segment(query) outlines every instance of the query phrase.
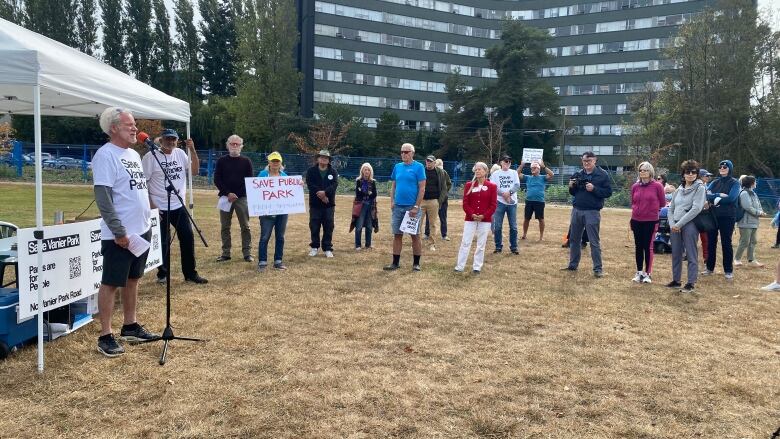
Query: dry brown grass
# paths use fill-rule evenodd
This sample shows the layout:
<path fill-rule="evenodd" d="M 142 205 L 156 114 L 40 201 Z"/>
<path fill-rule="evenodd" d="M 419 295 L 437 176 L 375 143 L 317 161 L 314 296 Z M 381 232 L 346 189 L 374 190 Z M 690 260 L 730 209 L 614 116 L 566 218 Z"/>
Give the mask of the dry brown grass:
<path fill-rule="evenodd" d="M 131 346 L 122 358 L 106 359 L 95 351 L 97 323 L 46 346 L 46 374 L 36 374 L 34 348 L 25 348 L 0 365 L 0 437 L 244 437 L 555 438 L 768 438 L 780 425 L 780 345 L 778 338 L 780 295 L 763 293 L 756 288 L 771 281 L 772 269 L 739 269 L 734 283 L 725 283 L 722 276 L 701 279 L 695 295 L 684 296 L 661 286 L 670 279 L 670 256 L 657 256 L 654 285 L 633 285 L 633 246 L 627 234 L 628 211 L 606 210 L 602 229 L 606 278 L 592 279 L 589 255 L 575 276 L 559 273 L 567 257 L 559 242 L 568 222 L 568 207 L 548 207 L 547 241 L 538 244 L 536 228 L 521 245 L 521 256 L 488 254 L 482 276 L 452 274 L 462 223 L 459 203 L 450 204 L 451 242 L 439 244 L 436 254 L 425 253 L 422 273 L 411 273 L 410 249 L 405 247 L 400 271 L 386 274 L 380 268 L 390 260 L 387 200 L 381 201 L 382 227 L 372 253 L 355 253 L 348 229 L 349 198 L 339 198 L 334 260 L 307 257 L 307 215 L 292 216 L 287 233 L 286 272 L 255 273 L 253 265 L 237 260 L 217 265 L 220 244 L 214 194 L 201 192 L 196 214 L 211 246 L 198 249 L 199 269 L 211 282 L 205 287 L 174 281 L 174 325 L 178 335 L 208 337 L 207 344 L 173 341 L 166 367 L 157 365 L 161 344 Z M 150 328 L 161 329 L 164 322 L 164 290 L 148 276 L 141 287 L 140 318 Z M 767 248 L 772 230 L 763 222 L 758 258 L 772 265 L 780 254 Z M 255 219 L 252 239 L 256 245 L 258 233 Z"/>

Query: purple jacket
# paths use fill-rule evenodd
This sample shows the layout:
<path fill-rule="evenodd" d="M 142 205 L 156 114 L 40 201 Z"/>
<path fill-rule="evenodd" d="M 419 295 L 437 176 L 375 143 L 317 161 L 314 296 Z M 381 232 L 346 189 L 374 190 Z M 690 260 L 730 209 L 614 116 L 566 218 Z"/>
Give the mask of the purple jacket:
<path fill-rule="evenodd" d="M 634 184 L 631 189 L 631 196 L 632 214 L 631 218 L 637 221 L 658 221 L 660 209 L 664 207 L 666 203 L 663 185 L 657 181 L 651 180 L 648 184 L 643 184 L 639 181 Z"/>

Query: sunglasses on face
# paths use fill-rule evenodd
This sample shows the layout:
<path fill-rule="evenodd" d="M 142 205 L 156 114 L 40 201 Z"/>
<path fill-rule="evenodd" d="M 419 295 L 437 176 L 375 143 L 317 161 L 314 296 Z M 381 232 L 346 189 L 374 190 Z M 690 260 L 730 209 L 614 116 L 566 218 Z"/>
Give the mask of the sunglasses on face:
<path fill-rule="evenodd" d="M 685 173 L 687 175 L 698 175 L 698 171 L 696 170 L 686 170 Z"/>
<path fill-rule="evenodd" d="M 720 164 L 719 169 L 728 169 L 728 166 L 726 165 L 721 165 Z"/>
<path fill-rule="evenodd" d="M 648 170 L 646 169 L 639 169 L 639 172 L 648 172 Z"/>

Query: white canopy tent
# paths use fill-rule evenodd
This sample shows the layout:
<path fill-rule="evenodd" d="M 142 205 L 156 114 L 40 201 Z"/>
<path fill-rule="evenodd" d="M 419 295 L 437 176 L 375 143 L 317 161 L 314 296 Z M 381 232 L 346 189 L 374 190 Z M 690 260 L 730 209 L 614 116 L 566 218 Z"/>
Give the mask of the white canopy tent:
<path fill-rule="evenodd" d="M 0 114 L 33 114 L 34 120 L 36 190 L 36 227 L 42 231 L 43 219 L 41 160 L 41 116 L 98 117 L 105 108 L 115 106 L 130 110 L 138 118 L 169 120 L 187 123 L 187 137 L 190 136 L 190 109 L 188 103 L 165 94 L 123 73 L 84 53 L 0 18 Z M 42 314 L 38 313 L 38 370 L 43 372 L 43 339 Z M 39 310 L 43 310 L 41 293 L 39 289 Z M 38 252 L 39 268 L 42 263 L 42 252 Z"/>

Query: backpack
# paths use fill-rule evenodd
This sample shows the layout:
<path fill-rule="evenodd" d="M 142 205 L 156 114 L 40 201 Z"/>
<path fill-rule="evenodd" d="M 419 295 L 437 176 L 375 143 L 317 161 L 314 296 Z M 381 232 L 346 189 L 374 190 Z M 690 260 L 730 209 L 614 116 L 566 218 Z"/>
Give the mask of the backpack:
<path fill-rule="evenodd" d="M 741 221 L 744 217 L 745 213 L 745 211 L 741 204 L 741 195 L 744 191 L 745 190 L 740 190 L 738 198 L 738 202 L 736 204 L 736 222 L 737 222 Z"/>

